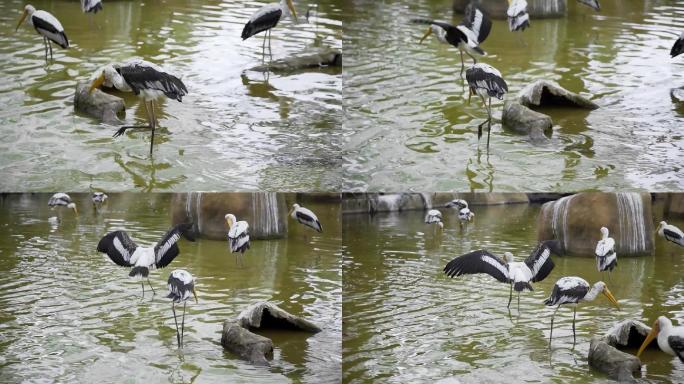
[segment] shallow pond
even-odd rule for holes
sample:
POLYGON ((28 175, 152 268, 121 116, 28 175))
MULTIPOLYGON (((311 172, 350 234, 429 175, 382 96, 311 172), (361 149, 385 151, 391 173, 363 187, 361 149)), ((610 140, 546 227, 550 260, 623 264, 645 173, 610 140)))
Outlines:
POLYGON ((119 382, 126 378, 136 382, 340 382, 341 337, 341 236, 338 204, 306 204, 318 213, 327 230, 321 235, 290 222, 288 236, 282 240, 254 241, 244 258, 244 266, 238 266, 223 241, 200 240, 194 243, 183 240, 179 243, 181 253, 168 268, 151 272, 151 281, 157 293, 153 298, 148 289, 142 301, 140 284, 128 278, 126 269, 116 266, 105 256, 95 251, 98 239, 108 231, 125 228, 138 244, 155 243, 170 226, 169 207, 172 195, 114 194, 104 211, 96 216, 87 204, 87 196, 74 196, 82 205, 79 219, 66 212, 57 226, 47 220, 55 214, 46 207, 47 195, 5 195, 0 201, 0 226, 6 234, 0 240, 0 349, 0 381, 119 382), (315 335, 287 331, 262 333, 273 339, 275 350, 271 368, 256 367, 223 350, 220 341, 223 320, 234 318, 246 306, 260 300, 270 300, 296 315, 311 319, 322 325, 323 331, 315 335), (173 269, 185 268, 197 278, 198 303, 188 302, 183 351, 178 351, 170 302, 166 297, 166 280, 173 269))
POLYGON ((487 116, 478 99, 467 105, 467 88, 459 78, 460 62, 458 51, 431 38, 418 45, 425 27, 409 23, 413 17, 426 17, 459 23, 463 15, 452 15, 450 0, 411 1, 407 0, 375 1, 353 0, 355 16, 344 24, 345 65, 343 94, 345 109, 345 190, 400 191, 413 190, 426 191, 568 191, 592 189, 611 190, 619 189, 678 190, 684 186, 682 168, 684 108, 671 100, 670 88, 684 86, 684 59, 670 59, 669 52, 677 36, 684 28, 684 1, 601 1, 602 11, 598 12, 569 0, 567 17, 559 19, 533 19, 531 28, 522 33, 509 33, 505 20, 495 20, 491 34, 481 47, 489 54, 481 60, 499 69, 509 85, 510 98, 531 81, 541 78, 552 79, 568 89, 594 98, 602 108, 594 111, 559 109, 546 110, 554 120, 554 131, 548 143, 534 144, 527 137, 503 131, 499 122, 503 102, 492 101, 496 123, 492 126, 491 147, 487 157, 486 140, 478 143, 477 127, 487 116))
MULTIPOLYGON (((608 285, 622 306, 619 312, 603 297, 577 307, 577 343, 573 350, 572 329, 572 308, 562 308, 556 316, 552 349, 547 348, 552 309, 543 305, 557 279, 565 275, 579 275, 593 283, 601 279, 593 258, 571 257, 554 257, 556 267, 544 281, 534 284, 535 291, 521 294, 519 313, 514 298, 510 313, 506 307, 510 288, 486 275, 472 275, 450 279, 441 272, 447 262, 457 256, 483 247, 498 255, 510 250, 519 261, 527 256, 536 243, 536 220, 541 206, 521 204, 507 206, 471 207, 476 214, 475 222, 461 232, 455 213, 445 214, 445 231, 440 237, 423 222, 424 213, 417 211, 370 215, 352 214, 343 216, 344 241, 348 243, 344 261, 343 382, 354 383, 377 381, 392 383, 421 382, 472 383, 510 381, 556 382, 560 383, 613 382, 587 365, 589 341, 593 335, 602 335, 615 323, 625 318, 639 319, 650 324, 659 315, 664 314, 684 325, 684 285, 680 272, 684 265, 684 250, 657 238, 655 256, 635 258, 621 258, 608 285)), ((646 366, 645 379, 654 382, 667 382, 684 376, 684 365, 675 358, 655 350, 648 350, 641 356, 646 366)), ((673 224, 683 227, 684 221, 672 220, 673 224)))

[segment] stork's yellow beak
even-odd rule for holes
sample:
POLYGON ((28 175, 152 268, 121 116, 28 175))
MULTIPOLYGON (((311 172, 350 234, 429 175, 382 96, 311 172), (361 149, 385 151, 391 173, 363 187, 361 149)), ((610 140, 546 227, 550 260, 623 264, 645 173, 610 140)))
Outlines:
POLYGON ((102 72, 99 77, 94 80, 89 89, 89 93, 92 93, 93 90, 100 87, 104 82, 105 81, 104 72, 102 72))
POLYGON ((16 26, 15 31, 16 32, 22 23, 26 18, 28 15, 28 13, 25 9, 24 11, 16 26))
POLYGON ((287 0, 287 5, 291 12, 295 22, 298 22, 296 11, 294 6, 292 0, 287 0))
POLYGON ((232 224, 232 220, 229 218, 225 220, 227 221, 226 222, 229 228, 231 228, 233 223, 232 224))
POLYGON ((74 205, 73 209, 77 217, 79 215, 76 205, 75 207, 74 205))
POLYGON ((650 333, 649 333, 639 349, 636 356, 639 357, 641 354, 645 349, 657 336, 659 332, 659 324, 657 319, 654 324, 650 333))
POLYGON ((429 26, 426 32, 420 40, 419 44, 423 44, 422 43, 428 36, 432 34, 432 28, 433 27, 429 26))
POLYGON ((608 299, 610 302, 616 306, 619 311, 620 309, 619 304, 618 302, 607 287, 605 289, 604 287, 603 293, 608 299))
POLYGON ((194 287, 193 286, 192 291, 193 295, 195 299, 196 303, 198 303, 198 299, 197 294, 194 287))

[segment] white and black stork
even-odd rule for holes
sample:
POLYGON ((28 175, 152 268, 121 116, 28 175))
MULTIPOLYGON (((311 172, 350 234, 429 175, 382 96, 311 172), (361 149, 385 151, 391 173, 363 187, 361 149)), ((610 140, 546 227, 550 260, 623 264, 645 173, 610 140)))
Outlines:
POLYGON ((600 281, 590 287, 589 283, 585 280, 579 277, 572 276, 570 277, 561 277, 555 284, 551 296, 544 301, 545 306, 558 306, 553 313, 551 320, 551 329, 549 339, 549 346, 550 348, 552 337, 554 320, 556 313, 561 305, 568 304, 572 305, 574 309, 572 326, 573 330, 573 346, 576 341, 576 330, 575 332, 576 313, 577 303, 585 301, 592 301, 601 293, 605 295, 611 303, 615 305, 619 311, 619 304, 604 282, 600 281))
POLYGON ((475 55, 485 55, 485 51, 480 46, 488 36, 491 30, 492 23, 488 16, 479 8, 472 2, 466 7, 464 18, 459 25, 455 26, 448 23, 434 20, 417 18, 412 20, 413 23, 430 25, 420 41, 421 44, 429 35, 434 34, 438 41, 444 44, 449 44, 459 49, 461 58, 461 67, 460 76, 462 78, 465 67, 463 53, 468 54, 476 64, 477 62, 475 55))
POLYGON ((181 252, 177 244, 182 236, 191 241, 196 241, 193 232, 191 231, 193 224, 186 223, 177 225, 169 230, 164 236, 156 245, 149 247, 141 247, 136 244, 125 231, 120 230, 108 233, 98 242, 97 251, 106 254, 116 264, 120 266, 132 268, 128 277, 140 278, 144 298, 144 281, 141 280, 146 278, 154 295, 155 292, 149 279, 149 273, 151 269, 163 268, 170 264, 178 255, 181 252))
POLYGON ((428 224, 435 224, 441 229, 439 230, 443 229, 442 214, 439 210, 434 209, 430 209, 427 213, 425 217, 425 223, 428 224))
POLYGON ((167 72, 159 66, 141 59, 132 59, 124 63, 109 64, 102 69, 100 73, 93 81, 90 87, 89 92, 103 85, 115 88, 120 91, 131 92, 143 99, 149 126, 123 126, 112 136, 117 137, 123 135, 127 129, 151 129, 150 157, 153 150, 155 130, 158 124, 155 113, 154 101, 162 96, 182 102, 183 97, 189 92, 183 82, 177 77, 167 72))
POLYGON ((637 357, 639 357, 646 347, 651 343, 653 339, 657 337, 657 344, 662 351, 670 355, 678 357, 681 362, 684 362, 684 326, 673 326, 672 321, 665 316, 661 316, 656 319, 653 325, 651 332, 649 333, 637 352, 637 357))
POLYGON ((661 237, 665 238, 666 240, 678 245, 684 247, 684 232, 679 228, 664 221, 661 221, 657 229, 657 234, 661 237))
POLYGON ((96 213, 100 208, 106 203, 108 199, 108 195, 103 192, 94 192, 91 197, 91 200, 96 213))
POLYGON ((230 213, 225 215, 225 219, 229 229, 227 237, 231 253, 237 253, 236 258, 236 262, 241 255, 250 248, 249 225, 246 221, 237 221, 236 216, 230 213))
POLYGON ((61 209, 63 208, 72 209, 78 216, 78 210, 76 205, 68 194, 59 192, 52 195, 48 201, 48 206, 54 210, 58 208, 61 216, 61 209))
POLYGON ((481 137, 484 124, 488 124, 487 148, 489 148, 491 129, 492 114, 491 107, 491 98, 495 97, 501 101, 508 90, 507 84, 498 70, 487 64, 482 63, 474 65, 467 69, 466 74, 466 79, 469 85, 469 91, 468 104, 473 95, 479 95, 488 113, 488 117, 485 121, 478 125, 478 141, 481 137), (488 98, 488 104, 485 99, 488 98))
POLYGON ((528 4, 526 0, 508 0, 509 6, 507 10, 507 15, 509 27, 509 31, 523 31, 530 26, 530 17, 527 11, 528 4))
POLYGON ((84 13, 90 13, 95 14, 103 9, 102 2, 102 0, 81 0, 81 8, 84 13))
POLYGON ((302 224, 311 228, 318 232, 322 232, 322 227, 320 222, 315 214, 310 210, 299 205, 295 203, 290 211, 291 218, 302 224))
POLYGON ((261 32, 265 32, 262 47, 262 55, 265 55, 266 38, 268 37, 269 52, 272 56, 271 47, 271 36, 272 30, 283 18, 292 16, 295 22, 297 22, 297 15, 292 0, 282 0, 278 3, 271 3, 263 6, 253 14, 245 25, 242 32, 241 37, 243 41, 261 32))
POLYGON ((580 3, 588 6, 592 8, 597 11, 600 11, 600 5, 598 0, 576 0, 580 3))
POLYGON ((48 50, 49 48, 50 58, 52 61, 53 57, 51 42, 54 42, 61 47, 65 49, 69 48, 69 42, 62 25, 56 17, 45 11, 41 10, 37 10, 31 5, 26 5, 23 13, 16 27, 15 32, 26 18, 30 25, 34 27, 37 33, 44 37, 45 53, 46 64, 48 61, 48 50))
POLYGON ((192 296, 194 297, 196 304, 198 301, 195 286, 195 279, 188 271, 180 269, 178 270, 174 270, 169 276, 167 285, 169 293, 166 297, 172 299, 172 311, 174 316, 174 320, 177 332, 177 340, 179 348, 182 348, 184 332, 184 320, 186 309, 186 302, 192 296), (175 304, 183 302, 183 311, 181 327, 179 331, 175 309, 175 304))
POLYGON ((472 221, 475 215, 469 208, 467 201, 460 199, 454 199, 445 205, 445 207, 450 208, 454 208, 458 209, 458 216, 461 227, 462 226, 472 221))
POLYGON ((673 58, 683 53, 684 53, 684 32, 682 32, 678 39, 675 42, 670 52, 671 58, 673 58))
POLYGON ((610 279, 610 273, 617 265, 617 255, 615 249, 615 240, 609 236, 609 229, 602 226, 600 230, 602 235, 601 239, 596 246, 595 253, 597 264, 597 268, 599 272, 603 272, 608 271, 610 279))
POLYGON ((510 308, 514 289, 518 294, 518 310, 520 301, 520 292, 527 290, 534 291, 530 283, 541 281, 546 278, 555 266, 551 258, 552 249, 557 249, 553 239, 539 243, 523 262, 515 262, 510 252, 504 252, 505 260, 485 250, 477 250, 455 258, 446 265, 443 270, 446 275, 451 277, 469 274, 486 273, 503 283, 510 284, 510 293, 507 307, 510 308))

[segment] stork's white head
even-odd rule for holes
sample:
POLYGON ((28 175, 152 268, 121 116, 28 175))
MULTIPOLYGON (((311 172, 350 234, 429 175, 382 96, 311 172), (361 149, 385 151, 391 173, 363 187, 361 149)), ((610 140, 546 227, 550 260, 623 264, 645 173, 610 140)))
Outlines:
POLYGON ((514 257, 512 253, 510 252, 505 252, 504 254, 504 258, 507 263, 512 263, 514 261, 514 257))
POLYGON ((592 289, 597 290, 605 296, 606 296, 608 300, 618 308, 618 310, 620 309, 618 301, 615 298, 607 286, 603 281, 598 281, 600 282, 595 283, 592 289))
POLYGON ((78 211, 75 203, 72 202, 67 205, 67 208, 74 210, 75 214, 78 215, 78 211))
POLYGON ((294 21, 298 22, 296 11, 296 10, 292 1, 293 0, 281 0, 280 3, 281 7, 284 11, 284 15, 289 16, 291 15, 294 21))
POLYGON ((92 93, 93 90, 103 85, 103 84, 110 87, 114 85, 114 81, 120 76, 112 64, 108 64, 102 68, 99 74, 93 80, 89 89, 89 93, 92 93))
POLYGON ((647 336, 642 344, 639 349, 636 356, 639 357, 643 351, 651 342, 651 341, 657 337, 661 330, 666 329, 672 326, 671 320, 664 316, 659 316, 653 324, 652 330, 647 336))
POLYGON ((609 236, 609 232, 608 228, 604 227, 601 227, 600 232, 601 230, 602 238, 605 239, 609 236))
POLYGON ((443 229, 444 226, 442 222, 440 221, 437 222, 437 223, 440 229, 443 229))
POLYGON ((664 227, 668 224, 664 221, 661 221, 656 231, 660 236, 663 236, 664 234, 664 227))
POLYGON ((230 229, 236 222, 236 218, 235 215, 229 213, 225 215, 225 219, 230 229))
POLYGON ((18 22, 16 27, 15 30, 16 31, 26 18, 32 16, 33 14, 36 10, 32 5, 28 4, 24 7, 24 12, 23 12, 21 17, 18 22))
POLYGON ((295 211, 299 209, 300 207, 300 205, 296 203, 294 204, 293 204, 289 212, 288 211, 288 215, 291 215, 294 219, 295 215, 295 211))

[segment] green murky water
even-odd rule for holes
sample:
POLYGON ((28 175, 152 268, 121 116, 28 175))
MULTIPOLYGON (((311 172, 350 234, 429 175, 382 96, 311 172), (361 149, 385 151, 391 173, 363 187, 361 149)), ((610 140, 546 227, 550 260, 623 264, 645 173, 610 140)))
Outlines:
MULTIPOLYGON (((555 257, 556 266, 547 279, 534 285, 535 291, 521 295, 520 312, 506 310, 509 288, 486 275, 446 278, 441 269, 452 258, 475 249, 486 248, 498 255, 510 250, 519 260, 527 256, 536 242, 536 222, 540 205, 522 205, 471 207, 476 214, 475 222, 461 232, 456 214, 445 209, 445 231, 440 238, 423 221, 424 213, 416 211, 370 215, 353 214, 343 215, 343 234, 347 247, 344 260, 343 307, 344 317, 343 340, 343 381, 349 383, 381 382, 392 383, 423 382, 452 383, 511 382, 552 382, 563 383, 610 382, 606 376, 589 368, 587 358, 590 337, 604 334, 613 324, 623 319, 639 319, 649 324, 662 313, 684 325, 684 285, 680 272, 684 265, 684 250, 657 238, 655 255, 641 258, 621 258, 608 286, 622 305, 619 312, 603 297, 577 307, 577 345, 572 349, 572 309, 562 308, 556 316, 552 349, 547 349, 552 309, 542 305, 557 279, 567 275, 580 275, 592 283, 601 279, 593 258, 555 257)), ((684 366, 675 358, 655 350, 649 350, 642 355, 647 382, 672 382, 684 377, 684 366)), ((673 224, 683 227, 684 221, 671 220, 673 224)))
MULTIPOLYGON (((91 19, 81 12, 78 1, 36 0, 32 4, 55 15, 62 23, 72 45, 68 50, 56 49, 54 63, 45 66, 42 38, 26 24, 13 33, 25 1, 5 1, 0 3, 0 101, 0 134, 4 137, 0 153, 1 191, 20 191, 87 190, 89 185, 111 191, 266 190, 339 190, 339 123, 342 111, 340 69, 329 68, 281 74, 267 74, 249 70, 261 63, 261 37, 241 41, 240 35, 245 22, 266 1, 104 1, 104 10, 91 19), (158 109, 161 133, 156 135, 154 157, 149 159, 149 134, 139 131, 117 139, 111 137, 118 128, 74 112, 73 101, 76 83, 88 79, 95 70, 108 63, 125 60, 135 56, 145 58, 180 76, 190 91, 181 103, 164 99, 158 109)), ((298 26, 286 20, 273 32, 273 58, 278 59, 328 46, 341 49, 340 1, 322 0, 309 23, 302 17, 298 26)), ((127 124, 145 120, 145 110, 134 95, 125 95, 127 124)), ((295 2, 299 13, 305 15, 310 2, 295 2)))
POLYGON ((0 226, 5 234, 0 241, 0 382, 119 382, 126 380, 133 382, 339 382, 341 374, 341 227, 338 204, 306 204, 317 213, 326 230, 322 235, 290 223, 287 239, 252 242, 252 249, 245 254, 243 267, 238 267, 224 242, 201 239, 194 243, 183 240, 179 244, 181 253, 168 268, 152 272, 151 280, 158 294, 140 299, 140 284, 128 278, 126 270, 115 265, 94 250, 100 237, 110 230, 125 228, 139 244, 155 243, 171 225, 169 209, 171 195, 113 194, 105 211, 95 215, 88 205, 88 195, 72 196, 81 204, 79 219, 66 212, 58 226, 48 220, 55 214, 46 207, 48 195, 42 194, 5 195, 0 198, 0 226), (293 332, 268 332, 275 345, 274 359, 270 368, 255 367, 224 351, 220 343, 222 321, 235 317, 248 304, 268 299, 293 313, 313 320, 322 325, 323 331, 315 335, 293 332), (183 352, 177 349, 174 323, 169 300, 165 298, 167 276, 176 268, 188 269, 197 279, 198 303, 188 302, 183 352))
MULTIPOLYGON (((561 19, 532 20, 532 26, 522 34, 509 33, 505 20, 494 21, 492 33, 482 46, 489 54, 481 60, 500 70, 513 94, 535 79, 553 79, 570 90, 593 96, 601 108, 594 111, 556 109, 548 111, 555 123, 553 135, 547 143, 533 144, 526 137, 503 131, 499 122, 493 125, 489 157, 484 142, 477 144, 477 125, 487 117, 479 101, 466 106, 467 90, 459 78, 460 60, 458 51, 432 39, 419 45, 424 28, 410 23, 412 17, 427 17, 459 23, 463 15, 452 15, 450 0, 409 1, 405 0, 371 1, 355 0, 354 17, 345 21, 343 42, 345 50, 343 98, 345 107, 345 190, 400 191, 413 190, 426 191, 568 191, 592 189, 611 190, 619 189, 678 190, 682 188, 681 154, 684 147, 681 127, 684 122, 684 108, 671 100, 670 88, 684 86, 684 60, 669 58, 670 47, 684 28, 684 1, 601 1, 602 11, 598 13, 573 1, 568 1, 568 15, 561 19)), ((503 102, 493 101, 494 119, 500 119, 503 102)))

